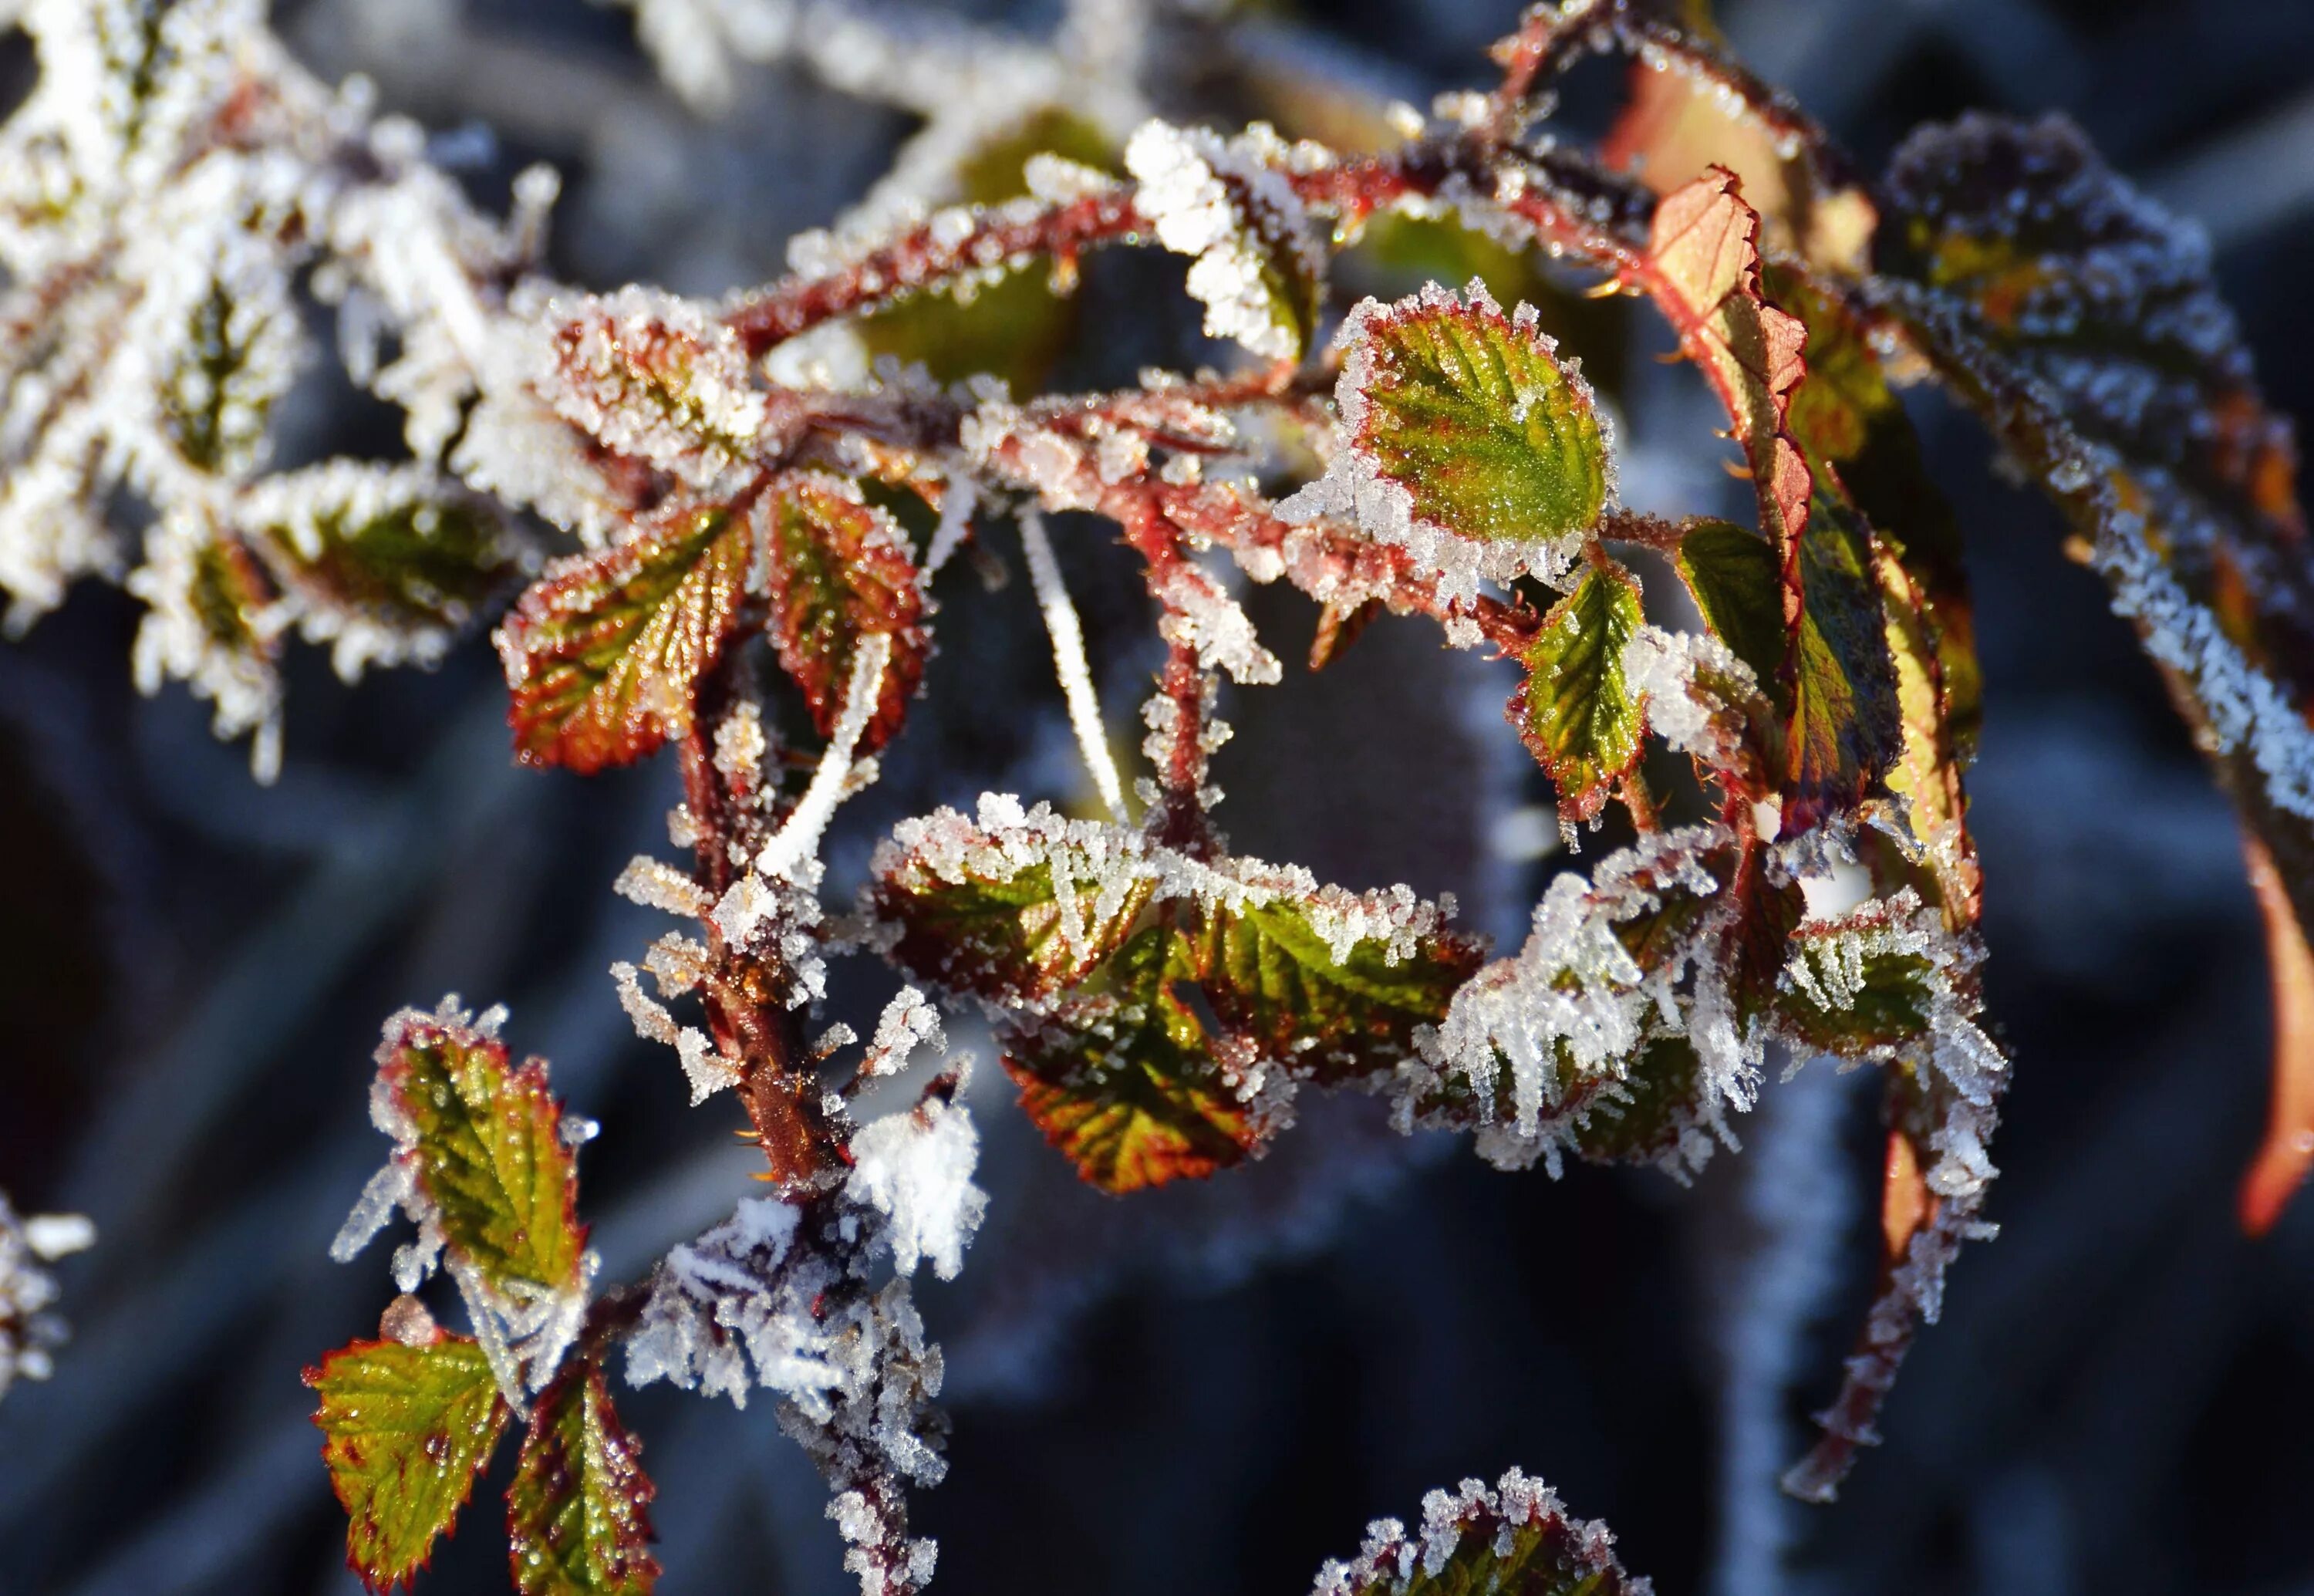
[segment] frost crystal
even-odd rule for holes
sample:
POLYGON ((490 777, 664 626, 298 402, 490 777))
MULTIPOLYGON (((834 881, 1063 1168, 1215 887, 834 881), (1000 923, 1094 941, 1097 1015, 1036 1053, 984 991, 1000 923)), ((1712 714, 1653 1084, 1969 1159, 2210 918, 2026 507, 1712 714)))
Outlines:
POLYGON ((54 1350, 68 1337, 65 1322, 50 1309, 59 1294, 53 1276, 40 1265, 90 1248, 96 1236, 90 1221, 77 1214, 43 1214, 20 1218, 4 1194, 0 1194, 0 1398, 16 1380, 44 1380, 52 1373, 54 1350))
POLYGON ((1211 337, 1232 339, 1268 359, 1293 359, 1302 353, 1306 301, 1314 300, 1326 264, 1298 197, 1278 171, 1290 152, 1272 130, 1261 123, 1227 143, 1206 130, 1151 121, 1136 131, 1124 152, 1126 168, 1138 181, 1135 202, 1168 250, 1196 258, 1187 278, 1189 292, 1206 305, 1205 330, 1211 337))
POLYGON ((935 1096, 908 1113, 889 1115, 861 1128, 851 1144, 856 1162, 846 1186, 853 1200, 879 1211, 888 1217, 895 1269, 902 1274, 912 1274, 920 1258, 930 1263, 941 1279, 953 1279, 961 1266, 963 1251, 985 1213, 988 1196, 970 1180, 977 1157, 978 1139, 967 1109, 935 1096))

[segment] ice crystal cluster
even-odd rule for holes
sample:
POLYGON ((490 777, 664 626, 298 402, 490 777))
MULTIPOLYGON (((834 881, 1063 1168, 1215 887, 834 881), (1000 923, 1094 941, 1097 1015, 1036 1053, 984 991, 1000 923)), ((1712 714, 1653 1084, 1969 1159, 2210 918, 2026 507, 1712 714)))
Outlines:
MULTIPOLYGON (((119 578, 147 608, 133 666, 146 691, 181 679, 277 764, 283 640, 326 644, 340 672, 437 658, 462 630, 493 617, 517 759, 582 775, 667 753, 683 782, 667 858, 637 858, 614 890, 679 922, 609 972, 635 1030, 674 1053, 664 1089, 744 1118, 768 1186, 635 1282, 605 1284, 578 1216, 577 1150, 596 1132, 501 1042, 499 1012, 403 1011, 377 1051, 372 1115, 391 1149, 332 1250, 349 1257, 398 1214, 410 1222, 381 1328, 308 1371, 356 1571, 382 1589, 418 1570, 510 1424, 523 1429, 507 1516, 523 1591, 649 1591, 651 1486, 609 1376, 774 1403, 817 1467, 866 1596, 907 1596, 935 1567, 906 1497, 942 1474, 941 1364, 912 1284, 957 1274, 988 1203, 944 1013, 984 1018, 1023 1112, 1087 1183, 1121 1195, 1261 1157, 1313 1091, 1365 1093, 1399 1128, 1453 1131, 1506 1170, 1589 1159, 1691 1175, 1793 1071, 1875 1069, 1886 1135, 1877 1290, 1791 1492, 1831 1497, 1965 1240, 1989 1237, 1990 1145, 2010 1065, 1982 1010, 1979 871, 1966 813, 1980 679, 1957 536, 1891 384, 1933 375, 2068 512, 2243 811, 2284 953, 2314 904, 2314 776, 2301 629, 2314 589, 2288 428, 2264 405, 2197 238, 2116 180, 2067 126, 1976 119, 1918 134, 1869 192, 1804 114, 1660 4, 1606 0, 1532 5, 1496 51, 1499 84, 1414 110, 1352 105, 1370 151, 1151 112, 1182 86, 1126 7, 1075 6, 1052 40, 811 0, 635 0, 638 31, 680 93, 711 110, 740 63, 786 59, 923 118, 890 177, 830 229, 792 242, 790 276, 719 303, 551 283, 538 267, 551 175, 526 174, 500 221, 424 163, 419 130, 305 75, 246 0, 31 0, 40 84, 0 133, 0 585, 21 630, 85 574, 119 578), (1584 858, 1544 881, 1524 945, 1496 952, 1416 884, 1337 883, 1236 853, 1214 819, 1224 696, 1280 682, 1289 668, 1238 599, 1243 581, 1291 586, 1317 606, 1316 670, 1385 612, 1516 670, 1506 716, 1584 858), (1017 545, 1055 667, 1052 698, 1082 754, 1085 798, 993 792, 893 824, 847 903, 828 848, 923 696, 942 607, 971 605, 1017 545), (1557 337, 1568 289, 1644 299, 1713 397, 1755 516, 1661 519, 1620 507, 1610 407, 1557 337), (1101 250, 1174 253, 1206 342, 1117 391, 1051 391, 1101 250), (1058 542, 1115 534, 1140 565, 1160 667, 1134 735, 1102 701, 1058 542), (406 461, 271 461, 272 424, 324 311, 349 377, 403 412, 406 461), (1654 149, 1642 117, 1594 151, 1540 123, 1571 66, 1613 50, 1688 98, 1685 142, 1654 149), (1377 222, 1426 229, 1448 254, 1537 257, 1522 297, 1476 277, 1346 305, 1329 285, 1377 222), (824 1013, 835 958, 881 960, 893 974, 869 1040, 824 1013), (445 1329, 416 1293, 451 1281, 466 1327, 445 1329)), ((1385 1520, 1320 1592, 1647 1588, 1518 1472, 1429 1498, 1418 1530, 1385 1520)), ((46 1357, 44 1230, 0 1226, 8 1372, 46 1357)), ((2293 1124, 2254 1175, 2250 1217, 2265 1223, 2308 1162, 2293 1124)))
POLYGON ((43 1380, 52 1372, 54 1351, 67 1338, 66 1322, 53 1310, 59 1293, 54 1276, 41 1266, 93 1245, 94 1230, 84 1217, 75 1214, 18 1215, 4 1194, 0 1194, 0 1398, 17 1380, 43 1380))

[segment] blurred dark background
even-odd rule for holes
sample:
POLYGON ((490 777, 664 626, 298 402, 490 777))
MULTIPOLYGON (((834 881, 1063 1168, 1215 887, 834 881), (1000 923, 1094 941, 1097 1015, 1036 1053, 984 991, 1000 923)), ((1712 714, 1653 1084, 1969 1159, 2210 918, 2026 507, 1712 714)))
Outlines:
MULTIPOLYGON (((1986 866, 1991 1004, 2017 1059, 1991 1210, 2004 1236, 1967 1254, 1840 1504, 1802 1509, 1771 1489, 1853 1332, 1868 1277, 1872 1083, 1817 1070, 1778 1089, 1691 1191, 1649 1172, 1497 1175, 1457 1145, 1400 1142, 1369 1103, 1316 1104, 1266 1164, 1206 1186, 1113 1203, 1071 1185, 986 1066, 973 1093, 993 1210, 961 1282, 922 1292, 949 1361, 952 1478, 918 1499, 948 1592, 1293 1593, 1379 1514, 1416 1515, 1424 1490, 1519 1464, 1617 1530, 1627 1564, 1666 1592, 2314 1593, 2314 1199, 2256 1243, 2233 1227, 2232 1192, 2261 1129, 2268 1027, 2263 956, 2232 824, 2096 578, 2062 560, 2054 515, 2003 481, 1971 426, 1929 402, 1919 410, 1934 465, 1966 529, 1989 691, 1974 814, 1986 866)), ((181 690, 141 701, 128 683, 133 604, 94 584, 0 654, 0 1182, 22 1208, 88 1212, 102 1244, 60 1267, 75 1336, 47 1385, 19 1385, 0 1407, 0 1592, 49 1596, 351 1592, 299 1367, 372 1325, 388 1294, 381 1253, 340 1268, 323 1248, 383 1146, 365 1119, 370 1050, 386 1013, 451 992, 511 1004, 514 1045, 551 1056, 559 1089, 605 1126, 584 1159, 584 1209, 614 1280, 729 1212, 754 1166, 725 1104, 690 1113, 672 1056, 631 1036, 604 971, 661 929, 607 890, 629 854, 666 848, 667 763, 587 781, 509 764, 496 661, 478 640, 440 669, 339 685, 315 654, 293 654, 285 774, 261 790, 181 690)), ((1912 123, 1974 107, 2069 112, 2121 170, 2205 226, 2277 405, 2314 419, 2314 6, 2299 0, 1720 0, 1736 48, 1824 117, 1871 171, 1912 123)), ((625 15, 563 0, 308 0, 277 20, 317 70, 373 74, 387 103, 424 118, 490 205, 531 158, 565 172, 554 270, 592 287, 639 278, 708 294, 777 275, 790 233, 830 221, 882 171, 911 121, 782 68, 748 68, 729 116, 695 118, 653 82, 625 15)), ((1259 593, 1255 617, 1289 666, 1285 686, 1232 701, 1221 820, 1241 848, 1348 883, 1458 891, 1469 921, 1514 939, 1548 869, 1524 842, 1546 796, 1496 719, 1507 683, 1413 623, 1383 621, 1322 676, 1296 669, 1312 616, 1292 595, 1259 593)), ((649 1447, 668 1595, 848 1590, 821 1487, 763 1402, 744 1414, 660 1387, 620 1398, 649 1447)), ((843 877, 891 818, 994 787, 1065 798, 1076 780, 1035 614, 1020 581, 952 590, 926 704, 836 848, 843 877)), ((1414 102, 1487 76, 1480 48, 1512 20, 1493 0, 1357 0, 1277 11, 1276 28, 1414 102)), ((1621 403, 1627 495, 1643 507, 1699 510, 1726 488, 1691 376, 1634 358, 1661 345, 1635 322, 1596 316, 1570 333, 1621 403)), ((1098 527, 1063 540, 1114 720, 1128 713, 1152 666, 1129 562, 1098 527)), ((1129 277, 1092 274, 1086 323, 1126 356, 1179 333, 1189 313, 1129 277)), ((294 447, 390 451, 393 416, 344 392, 314 392, 294 447)), ((479 1504, 420 1586, 441 1594, 505 1589, 503 1540, 479 1504)), ((838 982, 837 1010, 880 1001, 885 977, 862 969, 838 982)), ((1051 7, 989 3, 973 13, 1045 31, 1051 7)), ((0 104, 24 81, 22 38, 0 42, 0 104)))

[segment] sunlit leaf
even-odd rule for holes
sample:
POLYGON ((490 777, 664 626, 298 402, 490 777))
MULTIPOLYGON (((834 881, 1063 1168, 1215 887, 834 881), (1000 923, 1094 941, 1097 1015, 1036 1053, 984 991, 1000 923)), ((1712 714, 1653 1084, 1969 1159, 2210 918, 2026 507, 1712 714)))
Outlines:
POLYGON ((1377 480, 1404 494, 1409 514, 1418 524, 1481 542, 1549 539, 1582 532, 1595 524, 1605 503, 1609 469, 1605 445, 1588 385, 1559 358, 1530 304, 1507 316, 1475 281, 1465 302, 1435 286, 1388 307, 1369 301, 1354 312, 1345 329, 1345 444, 1365 459, 1377 480))
POLYGON ((539 1059, 511 1068, 504 1045, 473 1029, 409 1012, 389 1031, 381 1051, 381 1080, 412 1135, 419 1187, 436 1208, 447 1247, 496 1284, 513 1280, 559 1292, 578 1282, 585 1232, 576 1221, 576 1160, 561 1133, 562 1107, 549 1089, 546 1064, 539 1059))
POLYGON ((348 1515, 348 1563, 371 1591, 409 1584, 428 1561, 436 1538, 449 1530, 498 1441, 508 1414, 487 1361, 474 1341, 438 1334, 430 1345, 410 1345, 390 1341, 358 1342, 332 1352, 304 1378, 322 1400, 314 1420, 324 1435, 323 1454, 338 1499, 348 1515))
POLYGON ((1416 1027, 1443 1021, 1454 991, 1479 966, 1482 949, 1476 940, 1446 929, 1431 905, 1356 903, 1358 911, 1395 910, 1409 922, 1394 941, 1391 933, 1362 937, 1339 949, 1326 939, 1347 917, 1322 903, 1282 894, 1271 902, 1236 908, 1217 904, 1202 916, 1195 939, 1194 967, 1214 1012, 1226 1033, 1252 1039, 1267 1057, 1289 1063, 1294 1074, 1326 1083, 1365 1078, 1413 1054, 1416 1027))
POLYGON ((1787 422, 1792 396, 1804 379, 1806 330, 1797 320, 1766 300, 1759 277, 1758 216, 1743 201, 1734 173, 1716 168, 1661 199, 1655 211, 1646 266, 1638 279, 1678 334, 1682 349, 1701 370, 1732 420, 1759 496, 1761 527, 1782 558, 1785 622, 1793 626, 1799 600, 1798 547, 1808 514, 1811 476, 1787 422))
POLYGON ((1620 567, 1610 564, 1588 569, 1579 585, 1552 609, 1524 657, 1527 675, 1511 701, 1510 718, 1558 789, 1562 819, 1578 821, 1591 819, 1638 761, 1645 726, 1643 705, 1625 678, 1622 651, 1643 621, 1638 583, 1620 567))
POLYGON ((527 763, 566 765, 583 773, 631 762, 689 728, 693 686, 717 658, 735 624, 751 553, 746 523, 723 510, 684 504, 663 513, 629 542, 598 552, 572 555, 550 565, 499 630, 497 641, 513 695, 512 714, 517 753, 527 763))
POLYGON ((647 1548, 653 1534, 648 1510, 656 1490, 639 1462, 641 1446, 619 1421, 599 1362, 590 1358, 573 1361, 537 1400, 508 1494, 510 1557, 516 1588, 526 1596, 648 1596, 660 1571, 647 1548))
POLYGON ((799 685, 821 734, 829 735, 840 713, 856 652, 866 637, 881 633, 892 640, 878 704, 859 743, 861 753, 874 752, 897 732, 923 674, 930 642, 922 621, 923 601, 905 536, 889 514, 864 502, 856 486, 843 479, 807 471, 786 478, 765 500, 773 640, 783 670, 799 685))
POLYGON ((1161 925, 1144 931, 1117 957, 1109 989, 1069 1006, 1039 1031, 1031 1029, 1006 1045, 1004 1063, 1020 1090, 1023 1109, 1089 1184, 1119 1194, 1207 1175, 1240 1160, 1259 1141, 1259 1130, 1222 1075, 1200 1022, 1171 989, 1192 974, 1177 934, 1161 925))

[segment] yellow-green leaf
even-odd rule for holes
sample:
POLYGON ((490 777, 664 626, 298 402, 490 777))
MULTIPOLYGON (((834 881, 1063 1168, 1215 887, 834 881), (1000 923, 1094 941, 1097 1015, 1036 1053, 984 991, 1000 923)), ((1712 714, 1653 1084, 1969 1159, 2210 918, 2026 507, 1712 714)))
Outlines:
POLYGON ((1527 675, 1511 701, 1510 718, 1558 789, 1562 819, 1585 821, 1595 815, 1639 760, 1645 727, 1644 707, 1626 679, 1622 651, 1644 622, 1638 583, 1624 569, 1608 562, 1587 570, 1579 585, 1554 606, 1524 657, 1527 675))
POLYGON ((323 1457, 339 1500, 348 1515, 348 1563, 372 1592, 406 1585, 427 1563, 436 1538, 449 1530, 497 1442, 508 1414, 486 1359, 473 1340, 437 1334, 431 1345, 411 1345, 391 1341, 357 1342, 331 1353, 303 1378, 321 1397, 314 1421, 324 1434, 323 1457))
POLYGON ((661 1570, 647 1548, 653 1534, 648 1510, 656 1490, 639 1462, 641 1445, 620 1423, 599 1363, 592 1358, 573 1361, 538 1399, 508 1495, 510 1560, 516 1586, 523 1596, 649 1596, 661 1570))

